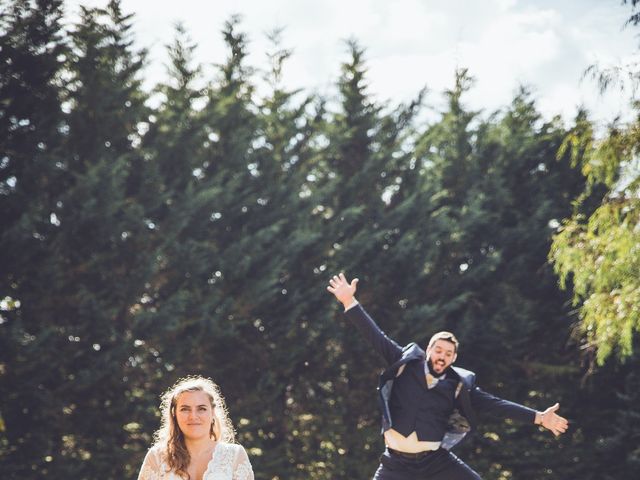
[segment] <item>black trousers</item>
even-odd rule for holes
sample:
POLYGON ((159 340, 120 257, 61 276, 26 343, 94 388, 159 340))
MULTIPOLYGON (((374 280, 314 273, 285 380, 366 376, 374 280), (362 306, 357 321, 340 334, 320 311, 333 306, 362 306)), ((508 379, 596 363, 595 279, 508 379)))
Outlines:
POLYGON ((380 458, 381 462, 372 480, 481 480, 480 476, 456 456, 447 450, 441 448, 419 459, 413 459, 404 457, 386 450, 380 458))

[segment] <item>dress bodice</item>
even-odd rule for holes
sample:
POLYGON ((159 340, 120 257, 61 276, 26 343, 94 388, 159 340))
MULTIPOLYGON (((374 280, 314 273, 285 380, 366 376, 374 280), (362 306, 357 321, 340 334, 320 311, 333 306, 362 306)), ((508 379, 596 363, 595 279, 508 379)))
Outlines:
MULTIPOLYGON (((246 452, 240 444, 221 443, 217 444, 203 476, 202 480, 254 480, 254 475, 246 452)), ((185 480, 167 467, 163 453, 159 447, 153 447, 148 451, 139 474, 138 480, 185 480)))

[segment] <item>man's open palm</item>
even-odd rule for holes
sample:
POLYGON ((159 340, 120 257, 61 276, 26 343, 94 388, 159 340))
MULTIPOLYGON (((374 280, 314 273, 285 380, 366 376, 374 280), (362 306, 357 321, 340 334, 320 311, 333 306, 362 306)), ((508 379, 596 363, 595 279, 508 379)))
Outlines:
POLYGON ((335 296, 337 300, 341 302, 346 307, 354 301, 354 298, 357 287, 358 279, 356 278, 349 283, 343 273, 338 274, 340 275, 334 275, 329 281, 329 285, 326 289, 335 296))

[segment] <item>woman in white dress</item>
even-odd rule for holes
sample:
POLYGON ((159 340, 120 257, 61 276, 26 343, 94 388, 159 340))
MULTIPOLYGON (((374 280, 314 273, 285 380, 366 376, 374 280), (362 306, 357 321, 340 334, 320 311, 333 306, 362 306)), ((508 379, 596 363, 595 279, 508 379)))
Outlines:
POLYGON ((254 475, 246 452, 241 445, 234 443, 235 432, 230 421, 224 400, 217 385, 209 379, 195 376, 181 379, 162 396, 161 409, 161 427, 155 432, 153 445, 148 451, 138 476, 138 480, 254 480, 254 475))

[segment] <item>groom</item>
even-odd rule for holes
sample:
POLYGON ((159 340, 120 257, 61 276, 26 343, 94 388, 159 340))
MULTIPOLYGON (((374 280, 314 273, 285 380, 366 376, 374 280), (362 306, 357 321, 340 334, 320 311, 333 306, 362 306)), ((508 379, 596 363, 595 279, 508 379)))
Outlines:
POLYGON ((426 352, 414 343, 401 347, 383 332, 355 298, 358 279, 348 282, 343 273, 332 277, 327 288, 344 306, 347 318, 356 325, 362 335, 387 362, 387 369, 381 374, 378 389, 379 401, 382 412, 382 427, 386 448, 373 480, 481 480, 478 474, 448 450, 476 426, 476 411, 489 412, 501 417, 542 426, 558 436, 569 428, 567 420, 557 415, 558 403, 542 412, 490 395, 477 387, 474 372, 452 366, 457 356, 458 340, 451 332, 437 332, 429 341, 426 352))

